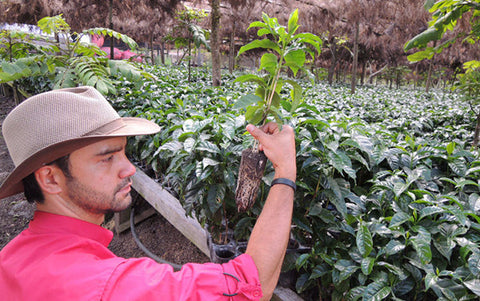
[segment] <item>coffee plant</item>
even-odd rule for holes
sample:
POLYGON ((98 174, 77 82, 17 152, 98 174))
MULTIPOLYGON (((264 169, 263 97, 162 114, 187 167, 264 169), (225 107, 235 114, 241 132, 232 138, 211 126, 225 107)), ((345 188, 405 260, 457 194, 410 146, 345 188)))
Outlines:
MULTIPOLYGON (((285 121, 296 129, 298 176, 292 234, 305 251, 288 253, 283 269, 293 269, 297 276, 294 289, 306 299, 330 298, 334 300, 462 300, 475 299, 479 297, 480 257, 480 209, 479 186, 480 161, 477 152, 470 147, 476 118, 457 94, 443 91, 428 93, 408 89, 392 90, 385 87, 360 87, 355 96, 349 93, 348 87, 307 83, 301 82, 305 100, 285 121)), ((260 201, 247 213, 238 213, 233 205, 236 172, 242 147, 251 142, 243 136, 246 121, 233 105, 238 98, 253 92, 251 86, 232 82, 238 75, 223 77, 224 87, 210 88, 209 76, 204 70, 196 69, 196 82, 188 84, 181 70, 156 67, 150 71, 160 80, 145 83, 141 90, 136 90, 127 82, 119 89, 120 97, 111 100, 122 114, 147 117, 162 125, 162 132, 153 137, 135 138, 130 145, 130 152, 136 161, 150 167, 152 176, 179 198, 186 210, 203 224, 213 225, 226 223, 221 217, 227 213, 229 226, 233 228, 238 239, 248 238, 249 231, 259 213, 273 175, 273 168, 268 165, 260 193, 260 201)), ((289 111, 288 103, 283 103, 279 109, 289 111)), ((278 93, 288 95, 288 89, 278 93)))

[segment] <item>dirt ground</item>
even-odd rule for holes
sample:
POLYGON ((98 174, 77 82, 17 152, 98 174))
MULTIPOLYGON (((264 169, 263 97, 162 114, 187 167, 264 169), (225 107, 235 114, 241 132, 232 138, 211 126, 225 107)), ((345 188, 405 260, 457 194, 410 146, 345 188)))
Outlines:
MULTIPOLYGON (((140 223, 136 227, 136 231, 138 236, 141 241, 150 251, 168 261, 179 264, 183 264, 189 262, 196 262, 201 263, 209 261, 209 258, 179 232, 167 221, 159 214, 155 214, 140 223)), ((27 227, 35 209, 34 205, 27 202, 22 194, 0 200, 0 249, 27 227)), ((127 230, 118 235, 116 233, 109 247, 116 255, 127 258, 132 257, 142 257, 147 255, 139 248, 134 240, 130 230, 127 230)), ((0 136, 0 182, 3 182, 4 179, 14 167, 2 136, 0 136)), ((14 105, 13 100, 0 96, 0 124, 14 105)), ((113 219, 107 225, 111 229, 113 225, 113 219)))

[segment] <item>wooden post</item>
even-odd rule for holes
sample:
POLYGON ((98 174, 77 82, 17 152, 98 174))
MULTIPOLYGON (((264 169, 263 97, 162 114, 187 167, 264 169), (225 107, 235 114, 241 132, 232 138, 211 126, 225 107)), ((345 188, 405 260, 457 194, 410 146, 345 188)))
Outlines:
POLYGON ((207 245, 207 237, 205 231, 198 221, 190 217, 187 217, 185 211, 178 200, 165 190, 157 183, 138 168, 136 173, 132 178, 133 182, 132 187, 149 203, 177 229, 194 244, 205 254, 208 256, 210 255, 209 249, 207 245))

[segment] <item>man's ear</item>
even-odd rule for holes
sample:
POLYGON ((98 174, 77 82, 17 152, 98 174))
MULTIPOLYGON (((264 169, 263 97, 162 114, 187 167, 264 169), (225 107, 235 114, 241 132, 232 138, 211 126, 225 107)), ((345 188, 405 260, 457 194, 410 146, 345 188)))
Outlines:
POLYGON ((57 166, 53 165, 45 165, 35 171, 34 174, 39 186, 45 193, 52 194, 57 194, 62 192, 62 187, 63 179, 62 177, 63 175, 61 171, 57 166))

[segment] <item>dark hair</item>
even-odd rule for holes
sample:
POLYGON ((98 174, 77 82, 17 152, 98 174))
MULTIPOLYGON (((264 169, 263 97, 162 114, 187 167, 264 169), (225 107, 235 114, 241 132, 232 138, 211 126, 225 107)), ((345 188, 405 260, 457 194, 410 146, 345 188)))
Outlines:
MULTIPOLYGON (((24 187, 24 194, 28 202, 31 203, 36 202, 43 203, 44 199, 43 193, 35 177, 34 173, 32 173, 26 177, 22 180, 24 187)), ((61 170, 67 178, 71 178, 69 167, 69 155, 66 155, 46 165, 57 165, 61 170)))

